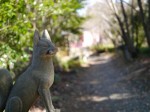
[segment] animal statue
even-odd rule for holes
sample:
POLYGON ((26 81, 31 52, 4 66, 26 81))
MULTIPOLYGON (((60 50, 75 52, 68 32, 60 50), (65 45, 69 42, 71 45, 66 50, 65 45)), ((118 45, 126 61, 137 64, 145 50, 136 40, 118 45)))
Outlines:
POLYGON ((10 73, 8 70, 0 68, 0 112, 4 112, 3 111, 5 108, 6 102, 10 91, 13 85, 13 81, 10 73))
POLYGON ((6 103, 5 112, 28 112, 30 108, 37 98, 40 96, 44 103, 46 108, 47 112, 60 112, 60 110, 58 109, 54 109, 54 105, 53 107, 50 91, 50 87, 52 86, 54 79, 54 68, 52 59, 55 54, 56 54, 57 50, 57 49, 55 46, 52 42, 47 30, 44 30, 42 37, 40 37, 39 32, 36 30, 34 34, 34 40, 33 38, 34 43, 33 50, 32 61, 30 65, 25 72, 22 73, 17 79, 10 93, 6 103))

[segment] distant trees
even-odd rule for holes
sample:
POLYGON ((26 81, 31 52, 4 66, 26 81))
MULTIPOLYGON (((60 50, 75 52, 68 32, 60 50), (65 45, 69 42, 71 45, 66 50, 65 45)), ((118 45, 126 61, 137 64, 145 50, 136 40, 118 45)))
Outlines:
MULTIPOLYGON (((112 36, 110 32, 110 30, 112 23, 110 22, 113 17, 109 8, 105 0, 101 0, 87 8, 86 13, 87 21, 83 24, 83 28, 88 31, 92 33, 92 34, 96 34, 98 38, 99 35, 100 41, 101 43, 102 41, 103 40, 107 40, 112 39, 110 40, 114 42, 114 38, 112 36), (109 39, 104 37, 110 37, 109 39)), ((102 42, 101 44, 103 44, 102 42)))
POLYGON ((140 48, 143 43, 145 39, 144 37, 146 37, 147 40, 146 41, 149 47, 150 47, 149 41, 150 39, 150 35, 149 31, 150 31, 149 27, 150 15, 149 10, 150 6, 149 2, 150 2, 149 0, 145 1, 147 0, 142 1, 140 0, 134 1, 136 0, 131 0, 128 2, 123 1, 125 0, 119 0, 115 3, 111 0, 107 0, 107 2, 112 11, 113 15, 114 13, 115 20, 112 20, 117 22, 120 28, 115 30, 117 30, 120 32, 122 39, 125 45, 126 49, 129 53, 132 58, 133 58, 136 56, 137 56, 139 48, 140 48))
POLYGON ((96 27, 100 35, 105 35, 105 37, 109 37, 112 41, 115 46, 123 45, 123 49, 128 55, 128 57, 133 58, 138 56, 139 50, 143 44, 147 45, 147 47, 150 47, 150 0, 129 0, 128 2, 124 0, 108 0, 104 1, 99 1, 93 5, 88 8, 87 15, 89 16, 89 20, 86 22, 85 27, 88 28, 96 27))
POLYGON ((0 32, 0 66, 5 67, 9 69, 14 68, 14 66, 18 65, 18 67, 22 67, 22 64, 14 64, 17 62, 21 62, 21 63, 28 60, 29 58, 29 52, 32 51, 32 36, 35 28, 39 29, 39 31, 41 31, 46 28, 49 32, 51 36, 53 41, 58 45, 56 46, 65 46, 65 40, 63 37, 63 33, 65 32, 70 33, 80 33, 80 24, 82 21, 84 19, 77 14, 77 10, 81 8, 82 4, 76 0, 69 0, 71 1, 65 0, 0 0, 0 32))

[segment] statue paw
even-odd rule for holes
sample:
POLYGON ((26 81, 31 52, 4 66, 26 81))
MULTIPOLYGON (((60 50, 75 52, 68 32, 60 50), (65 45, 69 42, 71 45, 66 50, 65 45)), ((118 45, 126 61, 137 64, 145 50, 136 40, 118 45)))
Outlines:
POLYGON ((55 111, 53 112, 60 112, 60 109, 55 109, 55 111))
POLYGON ((60 109, 54 109, 49 112, 60 112, 60 109))

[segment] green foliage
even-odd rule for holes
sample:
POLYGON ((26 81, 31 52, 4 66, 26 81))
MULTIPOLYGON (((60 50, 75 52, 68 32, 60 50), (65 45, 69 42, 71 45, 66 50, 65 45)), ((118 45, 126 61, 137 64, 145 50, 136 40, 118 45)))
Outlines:
POLYGON ((74 33, 76 34, 80 33, 80 25, 81 23, 84 19, 77 14, 77 10, 83 6, 78 2, 75 0, 67 1, 69 0, 57 0, 57 2, 51 1, 52 2, 48 2, 51 0, 45 0, 42 2, 37 2, 34 7, 34 4, 32 7, 33 10, 36 10, 36 12, 34 16, 34 18, 36 18, 35 22, 36 26, 39 30, 46 29, 44 28, 48 29, 53 41, 59 46, 65 46, 66 44, 65 35, 70 33, 74 33), (66 34, 64 35, 62 35, 64 32, 66 34))
POLYGON ((58 45, 56 46, 65 46, 67 41, 66 40, 66 35, 63 35, 63 32, 72 33, 80 33, 80 25, 81 23, 84 19, 77 14, 77 10, 83 6, 78 1, 74 0, 54 0, 56 1, 50 0, 42 0, 37 1, 33 0, 25 0, 27 1, 21 0, 0 0, 0 32, 0 66, 2 67, 6 67, 9 69, 14 69, 14 67, 18 67, 23 65, 24 62, 29 61, 30 51, 32 51, 32 38, 35 27, 36 28, 40 31, 45 30, 43 29, 48 29, 53 41, 58 45), (15 65, 19 63, 21 64, 19 65, 15 65))
POLYGON ((99 45, 92 46, 90 49, 94 52, 100 52, 98 53, 107 52, 113 52, 115 50, 114 46, 110 45, 106 45, 98 44, 99 45))
POLYGON ((66 61, 62 61, 60 64, 60 65, 64 71, 68 71, 79 68, 80 66, 81 68, 81 60, 80 59, 76 59, 72 58, 74 59, 70 59, 66 61))
POLYGON ((150 48, 145 47, 141 47, 140 50, 139 50, 142 55, 146 57, 150 57, 150 48))
POLYGON ((31 28, 31 24, 26 19, 24 15, 25 13, 26 15, 26 9, 24 0, 19 0, 17 3, 16 0, 9 0, 5 1, 1 0, 0 3, 0 24, 0 50, 1 48, 0 55, 0 64, 2 67, 6 67, 9 69, 13 68, 15 62, 20 61, 20 60, 27 61, 29 56, 28 55, 28 54, 24 52, 25 48, 30 45, 31 45, 31 39, 29 38, 28 29, 31 28))

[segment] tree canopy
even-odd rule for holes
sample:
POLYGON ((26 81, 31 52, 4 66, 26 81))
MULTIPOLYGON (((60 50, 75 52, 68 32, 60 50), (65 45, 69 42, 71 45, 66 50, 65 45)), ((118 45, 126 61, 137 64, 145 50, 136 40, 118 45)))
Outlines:
POLYGON ((78 9, 82 8, 82 4, 79 2, 75 0, 69 0, 71 1, 65 0, 13 0, 0 0, 0 32, 0 50, 1 48, 0 55, 0 64, 2 67, 6 67, 9 69, 13 68, 15 63, 18 62, 27 61, 29 58, 29 54, 31 50, 32 52, 32 38, 34 30, 37 29, 41 32, 42 30, 47 29, 48 29, 53 41, 59 46, 66 44, 64 43, 63 32, 68 33, 80 33, 80 24, 83 20, 83 18, 78 15, 77 12, 78 9))

